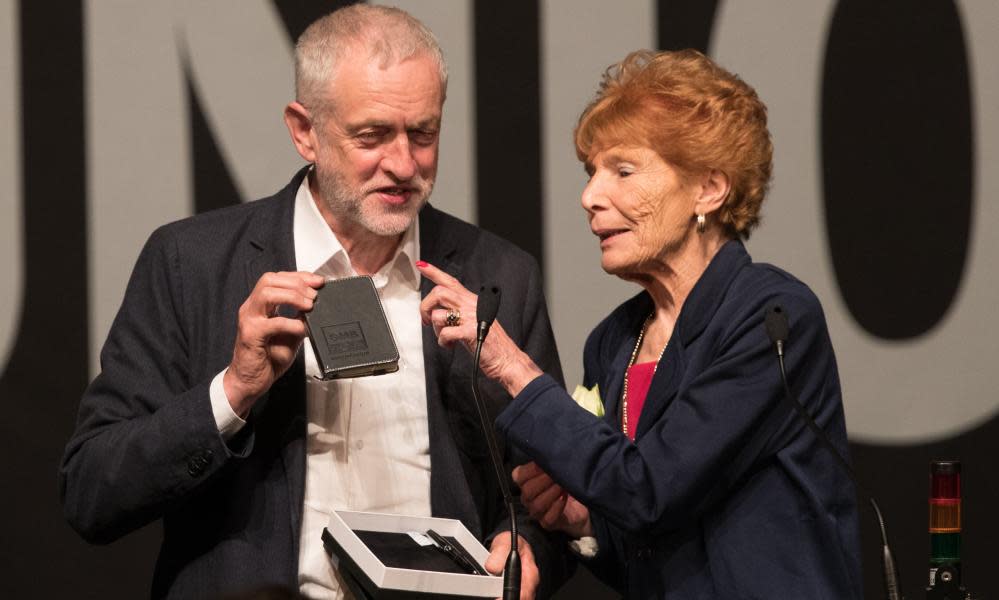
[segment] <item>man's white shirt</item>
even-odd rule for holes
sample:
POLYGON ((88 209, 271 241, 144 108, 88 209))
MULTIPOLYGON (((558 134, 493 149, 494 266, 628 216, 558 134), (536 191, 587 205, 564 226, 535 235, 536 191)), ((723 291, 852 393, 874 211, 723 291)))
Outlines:
MULTIPOLYGON (((299 591, 311 598, 341 598, 345 597, 320 537, 334 509, 430 516, 430 461, 419 286, 420 276, 413 263, 419 259, 418 220, 406 231, 394 256, 372 277, 400 352, 399 372, 379 376, 324 382, 315 378, 320 373, 309 339, 302 344, 305 356, 307 421, 306 472, 299 558, 299 591)), ((356 275, 345 250, 320 214, 305 178, 296 195, 293 230, 297 269, 336 279, 356 275)), ((210 391, 215 419, 224 438, 232 437, 245 423, 230 408, 222 384, 223 371, 213 380, 210 391)))

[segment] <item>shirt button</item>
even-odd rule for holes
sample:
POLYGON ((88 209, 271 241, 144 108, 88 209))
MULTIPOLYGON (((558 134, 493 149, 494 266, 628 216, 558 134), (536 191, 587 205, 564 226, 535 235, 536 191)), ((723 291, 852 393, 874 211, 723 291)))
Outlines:
POLYGON ((364 445, 364 444, 363 440, 357 440, 353 445, 355 450, 359 450, 363 449, 364 445))

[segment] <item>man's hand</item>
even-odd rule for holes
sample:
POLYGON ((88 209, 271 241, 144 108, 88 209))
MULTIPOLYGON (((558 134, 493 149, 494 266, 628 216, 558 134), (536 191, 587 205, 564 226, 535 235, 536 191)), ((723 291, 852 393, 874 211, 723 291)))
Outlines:
MULTIPOLYGON (((518 553, 520 557, 521 569, 521 585, 520 596, 521 600, 533 600, 535 596, 540 580, 540 575, 534 557, 533 552, 529 544, 523 537, 518 535, 518 553)), ((511 544, 511 536, 509 532, 501 532, 493 540, 490 547, 490 554, 485 563, 486 570, 495 575, 501 574, 506 566, 511 544)))
POLYGON ((545 529, 562 531, 575 538, 579 538, 592 535, 592 528, 587 508, 568 494, 556 483, 534 461, 514 468, 512 473, 513 479, 521 491, 521 501, 531 516, 539 522, 545 529))
POLYGON ((297 311, 310 311, 317 294, 316 289, 322 287, 325 278, 309 272, 280 272, 263 274, 250 294, 239 310, 237 334, 232 360, 223 379, 224 390, 234 412, 244 419, 254 404, 290 366, 307 331, 305 324, 300 318, 288 318, 277 315, 279 307, 286 306, 297 311))

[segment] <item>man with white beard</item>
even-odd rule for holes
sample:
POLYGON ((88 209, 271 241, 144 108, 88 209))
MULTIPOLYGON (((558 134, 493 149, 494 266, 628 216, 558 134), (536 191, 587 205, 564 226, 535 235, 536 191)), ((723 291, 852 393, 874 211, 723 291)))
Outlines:
MULTIPOLYGON (((443 268, 474 290, 487 281, 503 286, 504 303, 498 317, 509 334, 549 373, 560 371, 536 261, 511 244, 426 205, 436 178, 439 136, 448 73, 438 44, 426 27, 399 9, 357 4, 320 18, 303 33, 296 46, 296 98, 283 113, 295 148, 308 164, 275 196, 166 225, 152 235, 139 258, 102 355, 102 370, 82 398, 77 428, 66 449, 60 473, 66 519, 88 540, 104 544, 154 520, 163 519, 164 539, 153 582, 153 597, 208 597, 275 584, 310 597, 341 598, 345 592, 319 537, 334 509, 456 518, 491 548, 488 570, 501 572, 510 544, 504 506, 469 394, 472 362, 465 353, 439 347, 431 330, 420 325, 419 302, 434 284, 421 279, 415 263, 426 261, 443 268), (309 311, 326 278, 372 275, 400 350, 400 370, 394 374, 352 380, 322 382, 300 313, 309 311)), ((522 524, 523 598, 549 595, 564 575, 562 554, 542 530, 526 519, 522 524)), ((494 412, 510 399, 500 388, 489 386, 483 395, 494 412)))

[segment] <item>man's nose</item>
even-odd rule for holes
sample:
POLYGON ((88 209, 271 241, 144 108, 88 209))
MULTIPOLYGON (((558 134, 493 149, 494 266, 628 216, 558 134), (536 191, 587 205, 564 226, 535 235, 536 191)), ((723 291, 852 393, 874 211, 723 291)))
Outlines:
POLYGON ((413 178, 416 174, 418 169, 416 160, 412 152, 412 147, 407 135, 402 134, 397 136, 387 146, 382 162, 382 168, 398 180, 405 181, 413 178))

